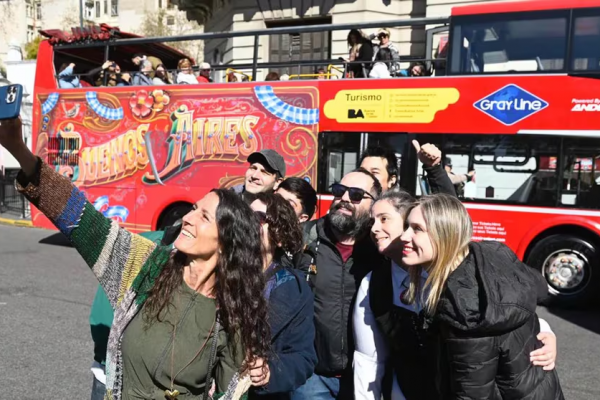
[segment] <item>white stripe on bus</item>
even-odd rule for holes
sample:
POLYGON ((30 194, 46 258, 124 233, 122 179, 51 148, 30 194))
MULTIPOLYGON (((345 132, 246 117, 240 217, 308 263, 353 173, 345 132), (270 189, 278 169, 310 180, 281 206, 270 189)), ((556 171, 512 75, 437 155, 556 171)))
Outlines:
POLYGON ((587 137, 593 137, 597 138, 600 137, 600 130, 520 130, 516 133, 520 134, 539 135, 549 135, 564 136, 587 137))
MULTIPOLYGON (((583 216, 596 217, 600 217, 600 211, 560 208, 547 208, 527 206, 502 205, 488 204, 463 203, 464 206, 468 209, 514 212, 525 213, 552 214, 555 215, 583 216)), ((332 200, 335 198, 331 195, 319 195, 319 200, 332 200)))

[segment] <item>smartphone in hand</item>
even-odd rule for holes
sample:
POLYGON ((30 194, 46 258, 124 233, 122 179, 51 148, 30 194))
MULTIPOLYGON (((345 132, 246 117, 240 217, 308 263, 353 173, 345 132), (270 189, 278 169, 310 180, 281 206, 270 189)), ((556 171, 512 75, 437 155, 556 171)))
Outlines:
POLYGON ((23 87, 18 84, 11 84, 6 86, 0 86, 0 120, 14 119, 18 117, 20 113, 23 91, 23 87))

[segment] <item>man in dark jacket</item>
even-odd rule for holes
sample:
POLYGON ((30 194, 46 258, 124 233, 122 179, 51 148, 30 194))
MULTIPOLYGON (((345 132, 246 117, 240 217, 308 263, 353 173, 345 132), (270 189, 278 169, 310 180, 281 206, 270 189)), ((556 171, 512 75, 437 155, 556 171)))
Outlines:
POLYGON ((309 223, 315 228, 317 237, 308 247, 299 264, 302 269, 309 274, 309 282, 313 288, 315 308, 315 344, 318 360, 314 375, 292 395, 294 399, 319 399, 336 398, 353 399, 352 386, 351 356, 353 345, 348 341, 352 338, 350 320, 353 300, 360 282, 368 272, 381 261, 379 254, 367 235, 370 227, 370 208, 374 200, 381 192, 381 185, 375 176, 362 167, 347 174, 340 183, 332 185, 332 191, 335 197, 327 216, 309 223))

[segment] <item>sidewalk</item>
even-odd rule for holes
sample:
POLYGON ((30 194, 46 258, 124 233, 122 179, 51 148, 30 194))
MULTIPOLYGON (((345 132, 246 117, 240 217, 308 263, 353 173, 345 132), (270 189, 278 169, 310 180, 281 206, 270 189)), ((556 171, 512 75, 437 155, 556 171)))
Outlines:
POLYGON ((21 213, 16 211, 11 210, 7 210, 0 213, 0 224, 16 226, 25 227, 31 227, 33 226, 30 218, 22 218, 21 213))

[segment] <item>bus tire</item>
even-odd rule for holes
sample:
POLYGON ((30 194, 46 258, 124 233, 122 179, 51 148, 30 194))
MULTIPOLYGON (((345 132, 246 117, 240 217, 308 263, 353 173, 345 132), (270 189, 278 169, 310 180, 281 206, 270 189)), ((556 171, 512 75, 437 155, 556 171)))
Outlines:
POLYGON ((184 216, 193 208, 192 204, 186 203, 177 203, 167 208, 160 217, 157 224, 157 230, 162 230, 173 225, 184 216))
POLYGON ((588 306, 599 300, 598 291, 600 287, 600 251, 593 241, 568 234, 556 234, 544 238, 535 244, 529 253, 526 262, 529 266, 541 271, 548 284, 549 297, 545 303, 549 305, 554 305, 566 307, 579 307, 588 306))

